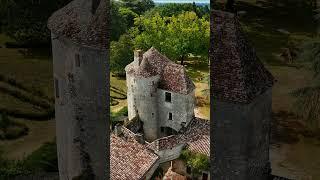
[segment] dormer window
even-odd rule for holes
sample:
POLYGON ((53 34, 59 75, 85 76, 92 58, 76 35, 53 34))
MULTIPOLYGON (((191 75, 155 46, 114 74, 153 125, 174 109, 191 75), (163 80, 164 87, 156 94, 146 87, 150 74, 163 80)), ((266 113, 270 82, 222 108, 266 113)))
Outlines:
POLYGON ((171 102, 171 93, 167 92, 165 92, 165 101, 167 102, 171 102))
POLYGON ((169 115, 168 120, 172 120, 172 113, 169 113, 169 115))
POLYGON ((75 54, 75 65, 76 67, 80 67, 80 55, 79 54, 75 54))

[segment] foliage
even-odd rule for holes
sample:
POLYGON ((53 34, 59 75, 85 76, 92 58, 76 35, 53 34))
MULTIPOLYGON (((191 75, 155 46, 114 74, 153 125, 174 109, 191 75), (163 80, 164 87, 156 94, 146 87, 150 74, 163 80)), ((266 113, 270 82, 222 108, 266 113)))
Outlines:
POLYGON ((27 126, 26 125, 12 120, 4 113, 0 113, 0 140, 3 139, 15 139, 24 135, 27 135, 29 130, 27 126))
POLYGON ((32 170, 33 172, 38 171, 53 172, 57 172, 58 170, 58 164, 57 151, 56 142, 55 140, 52 142, 48 142, 43 144, 40 148, 33 152, 28 156, 24 159, 24 166, 28 169, 32 170))
POLYGON ((13 0, 0 0, 0 16, 6 17, 2 19, 2 24, 5 24, 4 30, 6 34, 18 42, 21 43, 33 44, 38 43, 46 43, 50 42, 50 33, 47 27, 47 20, 52 13, 63 6, 71 0, 53 0, 43 1, 39 0, 35 1, 13 0))
POLYGON ((159 13, 160 16, 165 17, 170 17, 175 15, 176 16, 184 12, 186 12, 191 11, 196 13, 199 18, 204 17, 207 19, 209 19, 209 11, 210 11, 208 6, 198 6, 194 3, 167 3, 169 4, 164 4, 151 9, 144 14, 144 16, 148 17, 152 16, 157 13, 159 13))
POLYGON ((184 13, 170 17, 162 17, 159 13, 155 14, 151 17, 141 16, 135 19, 135 27, 130 31, 135 37, 134 42, 135 48, 146 50, 153 46, 168 57, 173 60, 180 60, 182 64, 183 61, 190 53, 194 55, 200 55, 203 59, 207 59, 208 50, 209 46, 209 22, 204 18, 200 18, 193 12, 184 12, 184 13))
POLYGON ((210 165, 208 157, 206 155, 198 153, 194 153, 186 149, 182 151, 180 158, 184 160, 188 166, 189 166, 192 168, 192 172, 194 175, 198 175, 203 171, 204 171, 208 170, 210 165))
POLYGON ((314 87, 305 87, 292 92, 291 94, 297 98, 296 102, 295 102, 293 110, 300 116, 307 120, 308 126, 312 129, 316 129, 320 127, 320 113, 319 115, 320 109, 320 104, 319 106, 320 98, 320 86, 316 86, 314 87))
POLYGON ((10 160, 5 158, 3 152, 4 154, 3 148, 0 147, 0 178, 11 178, 20 175, 28 175, 39 171, 46 172, 58 172, 57 156, 56 145, 55 141, 51 142, 49 142, 44 144, 38 149, 22 160, 10 160))
POLYGON ((320 109, 319 103, 320 99, 320 86, 317 84, 320 84, 319 80, 320 66, 320 38, 318 35, 317 37, 309 40, 304 43, 301 48, 302 50, 298 56, 300 61, 311 62, 314 73, 315 81, 317 81, 315 86, 303 87, 299 89, 292 92, 291 94, 297 98, 296 102, 295 102, 293 110, 299 115, 303 117, 303 118, 307 120, 308 124, 312 129, 316 129, 320 127, 320 113, 319 115, 320 109))
POLYGON ((112 127, 118 123, 118 118, 122 116, 128 116, 128 109, 126 105, 125 107, 124 107, 117 112, 111 112, 111 125, 112 127))
POLYGON ((119 74, 117 73, 123 74, 125 66, 129 64, 133 59, 133 44, 132 39, 129 34, 125 34, 120 37, 119 41, 112 41, 110 45, 110 69, 112 73, 119 74))
POLYGON ((134 18, 135 18, 142 14, 154 6, 153 1, 149 0, 133 0, 117 1, 113 0, 112 2, 111 0, 111 41, 117 41, 121 35, 125 33, 128 29, 133 26, 134 22, 134 18))
POLYGON ((154 7, 154 2, 151 0, 122 0, 122 1, 124 5, 124 6, 129 8, 135 12, 135 13, 141 15, 139 14, 143 14, 146 11, 154 7))
POLYGON ((302 51, 299 56, 299 60, 302 61, 310 62, 312 63, 313 71, 315 72, 315 76, 318 76, 320 72, 320 36, 316 36, 318 37, 315 37, 306 41, 302 46, 302 51))

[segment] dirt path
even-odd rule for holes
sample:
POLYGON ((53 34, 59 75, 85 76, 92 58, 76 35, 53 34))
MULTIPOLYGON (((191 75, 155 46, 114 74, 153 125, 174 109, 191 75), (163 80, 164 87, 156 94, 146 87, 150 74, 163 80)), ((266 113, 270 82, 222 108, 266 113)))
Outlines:
POLYGON ((16 140, 12 140, 0 141, 0 146, 2 146, 3 147, 7 158, 12 159, 21 159, 37 149, 44 143, 53 140, 55 136, 55 122, 54 120, 42 121, 32 121, 19 119, 18 121, 20 121, 26 124, 29 128, 29 134, 16 140))

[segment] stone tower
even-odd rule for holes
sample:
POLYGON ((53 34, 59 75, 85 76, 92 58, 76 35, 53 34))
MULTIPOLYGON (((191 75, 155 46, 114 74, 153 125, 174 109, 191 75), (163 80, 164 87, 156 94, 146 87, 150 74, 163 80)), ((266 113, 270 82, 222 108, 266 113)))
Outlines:
POLYGON ((158 115, 157 106, 157 87, 160 77, 150 66, 151 66, 148 61, 147 57, 143 57, 143 52, 139 50, 134 52, 134 65, 136 70, 132 76, 127 73, 128 107, 131 111, 128 111, 129 120, 138 115, 140 119, 143 123, 144 130, 144 134, 147 140, 152 140, 157 139, 159 135, 158 128, 159 127, 157 119, 158 115))
POLYGON ((75 0, 56 12, 49 18, 48 27, 51 31, 52 43, 55 96, 55 109, 56 131, 59 171, 61 180, 70 180, 74 178, 85 175, 89 179, 106 180, 107 162, 106 156, 108 124, 108 117, 109 105, 107 104, 109 91, 107 84, 109 77, 107 70, 108 44, 107 39, 108 35, 107 22, 107 2, 104 0, 75 0))
POLYGON ((228 180, 267 180, 270 174, 269 151, 269 136, 272 107, 272 88, 274 80, 272 75, 267 71, 259 60, 253 48, 251 48, 242 31, 238 19, 234 14, 213 10, 211 16, 211 46, 210 50, 211 86, 211 93, 214 99, 212 103, 211 118, 213 122, 212 138, 213 142, 212 146, 213 154, 213 179, 228 180))
POLYGON ((147 52, 135 51, 134 56, 134 61, 126 66, 127 88, 128 112, 129 120, 137 116, 143 123, 143 129, 146 140, 150 142, 156 139, 169 134, 173 134, 179 131, 182 127, 186 127, 193 118, 194 117, 195 87, 191 79, 187 76, 185 68, 181 65, 176 64, 160 53, 154 48, 150 48, 147 52))

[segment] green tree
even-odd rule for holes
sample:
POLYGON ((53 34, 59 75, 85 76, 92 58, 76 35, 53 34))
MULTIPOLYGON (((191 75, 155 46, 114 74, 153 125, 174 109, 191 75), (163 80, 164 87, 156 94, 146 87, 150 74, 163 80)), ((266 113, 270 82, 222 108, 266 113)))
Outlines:
POLYGON ((48 43, 50 40, 50 33, 47 27, 47 20, 52 13, 66 4, 72 0, 50 0, 46 1, 36 0, 31 1, 17 0, 0 0, 0 16, 3 17, 2 21, 4 32, 19 43, 48 43))
POLYGON ((174 15, 178 15, 184 12, 191 11, 196 13, 199 18, 200 16, 200 18, 204 16, 207 18, 209 18, 209 13, 210 11, 208 6, 196 6, 194 2, 194 4, 190 3, 168 3, 170 4, 165 4, 158 6, 155 7, 151 9, 144 14, 144 16, 151 16, 157 13, 159 13, 160 16, 165 16, 170 17, 174 15))
POLYGON ((186 150, 186 149, 182 151, 181 155, 181 159, 183 159, 187 165, 191 167, 192 169, 192 175, 196 177, 196 176, 200 175, 202 171, 204 171, 208 170, 210 166, 209 159, 206 155, 198 153, 194 153, 189 150, 186 150))
POLYGON ((135 12, 135 13, 140 15, 147 11, 148 10, 154 7, 155 6, 153 1, 151 0, 122 0, 121 2, 123 3, 125 7, 129 8, 135 12))
POLYGON ((179 60, 183 65, 183 61, 191 54, 202 57, 202 59, 207 60, 207 57, 209 45, 209 22, 204 18, 200 18, 193 12, 184 12, 184 13, 170 17, 163 17, 158 13, 151 17, 147 17, 141 16, 135 19, 135 27, 131 32, 135 37, 134 42, 135 47, 141 49, 146 50, 152 46, 156 48, 170 58, 170 59, 178 61, 179 60))
POLYGON ((110 47, 110 70, 115 74, 119 75, 123 75, 125 66, 129 64, 129 63, 133 61, 133 45, 131 36, 127 34, 123 34, 119 39, 119 41, 112 41, 110 47))
POLYGON ((320 98, 320 42, 320 37, 318 36, 314 38, 306 41, 302 46, 302 50, 299 55, 298 60, 305 62, 310 63, 312 68, 314 72, 314 85, 306 87, 301 88, 291 93, 297 98, 293 109, 296 113, 304 118, 308 123, 309 127, 316 129, 320 129, 320 104, 319 106, 320 98))

